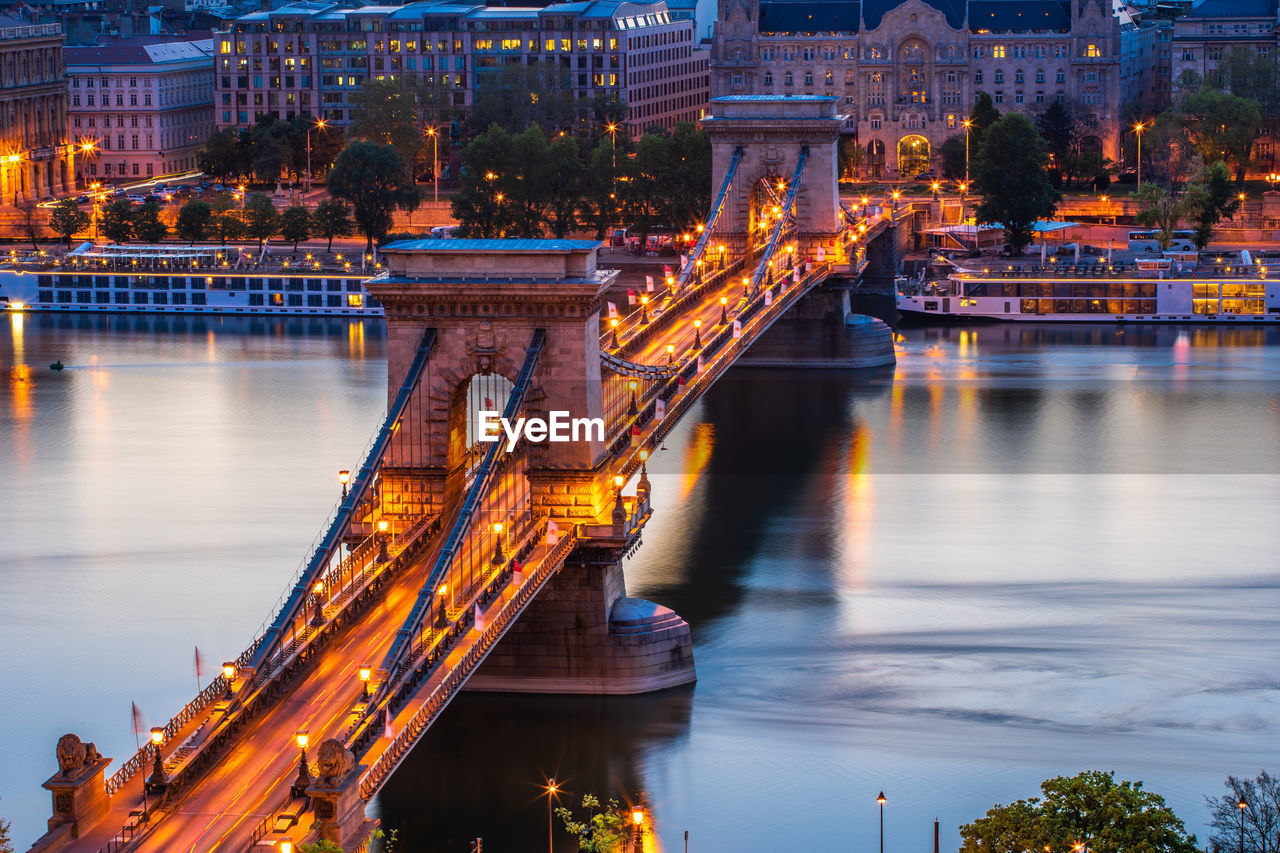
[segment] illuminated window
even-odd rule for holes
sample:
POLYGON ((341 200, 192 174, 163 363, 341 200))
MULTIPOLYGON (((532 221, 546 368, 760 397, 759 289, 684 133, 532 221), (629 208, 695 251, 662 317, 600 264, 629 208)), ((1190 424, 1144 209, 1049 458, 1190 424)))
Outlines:
POLYGON ((359 309, 363 307, 363 294, 347 294, 347 307, 359 309))
POLYGON ((1101 52, 1097 45, 1093 44, 1088 44, 1085 51, 1085 56, 1089 58, 1097 58, 1101 56, 1101 52))
POLYGON ((993 58, 1005 58, 1005 46, 1001 45, 995 45, 992 49, 992 54, 993 58))

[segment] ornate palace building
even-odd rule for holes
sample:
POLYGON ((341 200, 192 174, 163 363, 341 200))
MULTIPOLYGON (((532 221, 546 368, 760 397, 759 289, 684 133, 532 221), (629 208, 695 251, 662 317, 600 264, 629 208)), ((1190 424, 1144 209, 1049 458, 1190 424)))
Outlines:
POLYGON ((980 91, 989 93, 999 111, 1039 112, 1055 100, 1064 101, 1088 128, 1084 142, 1119 160, 1117 125, 1122 97, 1120 25, 1107 0, 820 0, 721 0, 713 41, 711 94, 824 94, 839 97, 847 119, 845 132, 863 149, 863 173, 877 178, 910 178, 930 168, 936 148, 949 136, 965 133, 963 123, 980 91))
POLYGON ((25 199, 39 200, 71 188, 73 154, 67 127, 67 87, 63 76, 62 29, 57 23, 31 24, 0 15, 0 199, 6 204, 16 204, 25 199))

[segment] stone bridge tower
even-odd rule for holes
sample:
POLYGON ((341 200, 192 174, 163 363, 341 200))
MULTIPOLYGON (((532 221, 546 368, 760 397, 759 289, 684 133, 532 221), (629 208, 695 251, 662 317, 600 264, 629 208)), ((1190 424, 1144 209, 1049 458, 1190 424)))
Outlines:
POLYGON ((701 123, 711 137, 713 168, 712 192, 719 192, 736 150, 741 148, 742 155, 722 213, 714 229, 736 246, 745 246, 754 223, 753 209, 759 205, 761 181, 777 186, 779 181, 790 181, 803 149, 809 152, 795 204, 802 251, 833 247, 842 223, 837 176, 838 165, 837 144, 846 116, 837 113, 837 97, 814 95, 778 96, 722 96, 711 100, 712 115, 701 123))

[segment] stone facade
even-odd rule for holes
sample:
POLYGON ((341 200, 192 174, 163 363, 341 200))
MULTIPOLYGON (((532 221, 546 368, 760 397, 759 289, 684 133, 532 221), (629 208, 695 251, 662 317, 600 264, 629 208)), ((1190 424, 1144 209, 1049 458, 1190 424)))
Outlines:
POLYGON ((68 136, 67 117, 67 87, 63 75, 62 29, 57 23, 31 24, 0 16, 0 200, 7 204, 17 204, 24 200, 40 200, 70 189, 75 155, 68 136))
POLYGON ((963 125, 979 92, 990 93, 999 111, 1039 112, 1055 100, 1065 101, 1092 130, 1085 142, 1110 157, 1118 158, 1117 122, 1120 109, 1120 26, 1105 0, 1073 0, 1068 4, 1023 4, 1001 0, 962 0, 952 3, 906 0, 886 9, 871 3, 823 2, 801 4, 763 0, 720 0, 720 14, 713 41, 711 94, 830 95, 840 99, 840 112, 848 116, 842 133, 862 148, 863 176, 908 179, 931 168, 936 149, 947 137, 964 134, 963 125))
POLYGON ((196 159, 213 129, 211 40, 186 41, 145 36, 130 39, 105 40, 98 44, 65 49, 70 98, 69 116, 81 159, 77 176, 83 187, 96 181, 133 180, 171 174, 196 168, 196 159))

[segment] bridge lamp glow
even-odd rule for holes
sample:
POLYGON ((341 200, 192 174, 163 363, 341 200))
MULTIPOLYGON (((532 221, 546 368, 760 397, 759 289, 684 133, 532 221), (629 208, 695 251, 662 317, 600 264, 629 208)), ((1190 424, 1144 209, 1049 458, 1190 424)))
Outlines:
POLYGON ((279 849, 280 853, 293 853, 293 845, 291 841, 287 840, 282 840, 279 844, 279 849))
POLYGON ((616 475, 614 478, 614 484, 616 489, 621 490, 621 489, 625 483, 625 478, 621 475, 616 475))
POLYGON ((702 224, 698 224, 696 229, 699 234, 703 233, 705 229, 704 225, 702 224))
POLYGON ((227 662, 222 665, 222 673, 224 678, 228 681, 235 679, 237 672, 237 665, 233 662, 227 662))
POLYGON ((164 738, 164 729, 160 727, 153 727, 150 734, 151 742, 157 749, 163 744, 164 738))
POLYGON ((307 748, 309 741, 309 734, 307 730, 298 730, 295 735, 295 741, 300 750, 304 750, 307 748))
POLYGON ((666 348, 668 357, 669 364, 674 360, 674 352, 675 348, 674 344, 667 344, 666 348))
POLYGON ((362 697, 366 702, 370 699, 369 688, 369 684, 372 674, 372 668, 366 665, 359 668, 359 677, 362 683, 362 697))
POLYGON ((899 199, 900 195, 899 191, 895 189, 892 193, 892 198, 895 200, 899 199))
POLYGON ((379 533, 386 533, 388 529, 388 522, 385 520, 379 520, 377 524, 377 528, 379 533))

